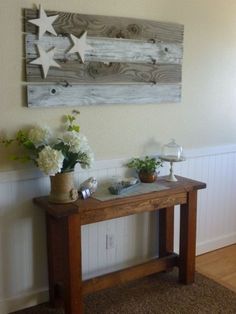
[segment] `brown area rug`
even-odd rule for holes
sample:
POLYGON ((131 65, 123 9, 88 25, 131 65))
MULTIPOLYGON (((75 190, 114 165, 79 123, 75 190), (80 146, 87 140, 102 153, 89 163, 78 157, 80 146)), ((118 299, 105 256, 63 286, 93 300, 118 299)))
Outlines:
MULTIPOLYGON (((186 314, 196 313, 201 314, 207 313, 216 314, 221 314, 236 313, 236 295, 235 293, 200 274, 196 273, 196 279, 194 284, 186 286, 178 283, 177 271, 166 273, 160 273, 113 288, 89 295, 85 300, 85 314, 147 314, 156 313, 169 314, 173 313, 186 314)), ((64 311, 51 309, 46 303, 39 306, 16 312, 18 314, 62 314, 64 311)))

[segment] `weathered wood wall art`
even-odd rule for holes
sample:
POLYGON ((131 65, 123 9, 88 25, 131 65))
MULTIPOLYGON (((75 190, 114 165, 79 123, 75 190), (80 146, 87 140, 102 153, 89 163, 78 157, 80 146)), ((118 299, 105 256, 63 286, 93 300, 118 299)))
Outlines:
POLYGON ((26 53, 26 63, 28 106, 35 107, 91 105, 100 104, 136 104, 180 102, 181 96, 181 80, 183 49, 183 38, 184 26, 179 24, 159 22, 137 19, 55 12, 49 11, 45 12, 41 7, 39 12, 35 10, 25 9, 26 53))

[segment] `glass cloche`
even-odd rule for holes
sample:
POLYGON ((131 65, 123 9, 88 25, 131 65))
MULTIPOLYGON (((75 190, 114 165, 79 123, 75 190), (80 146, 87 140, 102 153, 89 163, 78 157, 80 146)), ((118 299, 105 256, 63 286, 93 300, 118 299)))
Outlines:
POLYGON ((172 182, 178 181, 174 174, 173 169, 173 163, 176 162, 180 162, 185 160, 185 158, 183 155, 183 151, 182 146, 178 145, 173 138, 168 144, 162 146, 162 152, 160 158, 161 160, 165 161, 170 162, 170 172, 168 177, 167 178, 168 181, 174 181, 172 182))
POLYGON ((185 158, 183 158, 183 151, 182 146, 178 145, 175 141, 174 139, 170 139, 172 140, 167 144, 163 145, 162 149, 162 153, 161 158, 162 156, 163 160, 170 161, 175 161, 173 162, 180 161, 185 158))

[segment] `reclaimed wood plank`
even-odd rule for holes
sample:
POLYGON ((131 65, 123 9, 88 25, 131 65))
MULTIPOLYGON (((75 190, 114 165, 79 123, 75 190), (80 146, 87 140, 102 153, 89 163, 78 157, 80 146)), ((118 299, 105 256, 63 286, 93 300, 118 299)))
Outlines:
MULTIPOLYGON (((87 44, 93 47, 93 50, 87 50, 85 54, 85 61, 108 62, 124 62, 147 63, 153 64, 160 63, 182 64, 183 48, 182 44, 174 43, 150 43, 143 41, 137 40, 117 39, 103 38, 87 37, 87 44)), ((31 60, 38 57, 37 43, 46 51, 55 47, 56 47, 54 58, 56 59, 73 61, 71 60, 80 60, 77 53, 69 54, 67 53, 73 45, 70 38, 62 36, 57 37, 49 36, 45 36, 39 40, 37 39, 36 35, 28 34, 26 36, 26 58, 31 60)))
POLYGON ((184 26, 179 24, 150 21, 137 19, 75 14, 51 11, 47 12, 47 16, 59 14, 58 18, 53 25, 59 36, 46 35, 38 41, 37 34, 38 30, 36 26, 26 21, 38 17, 38 10, 31 10, 25 9, 26 50, 26 71, 28 81, 44 83, 51 85, 28 85, 28 106, 58 106, 131 103, 146 103, 179 102, 181 95, 181 77, 183 50, 183 36, 184 26), (42 81, 41 67, 29 64, 30 61, 38 57, 37 44, 41 45, 46 51, 56 46, 55 58, 62 68, 50 68, 48 78, 42 81), (79 37, 84 31, 88 31, 87 43, 94 49, 86 51, 85 58, 86 64, 81 64, 78 54, 67 54, 73 43, 68 35, 72 34, 79 37), (133 85, 133 83, 143 83, 140 85, 133 85), (65 86, 65 81, 70 83, 65 86), (108 85, 102 85, 108 81, 108 85), (82 85, 72 85, 76 83, 82 85))
MULTIPOLYGON (((93 218, 88 210, 83 213, 81 220, 81 225, 89 224, 102 221, 109 219, 117 218, 127 216, 133 214, 141 213, 145 211, 156 211, 165 208, 165 209, 173 204, 173 201, 176 205, 179 204, 184 204, 186 201, 186 194, 182 192, 183 193, 178 193, 171 197, 167 199, 164 197, 158 197, 153 200, 147 200, 143 201, 141 200, 137 201, 136 205, 133 204, 132 208, 128 205, 122 204, 122 206, 118 205, 112 208, 108 205, 93 211, 93 218), (135 205, 135 210, 133 209, 135 205)), ((168 243, 168 239, 166 242, 168 243)))
POLYGON ((83 64, 76 61, 69 62, 58 62, 62 68, 50 68, 47 78, 43 80, 41 69, 38 65, 28 64, 26 71, 27 77, 27 81, 32 82, 52 82, 54 83, 66 81, 70 83, 102 83, 113 82, 119 83, 142 82, 172 83, 181 83, 181 65, 165 64, 161 64, 153 65, 149 64, 123 63, 111 63, 91 62, 83 64))
MULTIPOLYGON (((73 13, 69 13, 53 11, 46 11, 48 16, 59 14, 58 18, 53 25, 58 34, 72 33, 76 36, 80 36, 83 31, 87 30, 89 36, 108 37, 113 38, 146 39, 146 40, 153 39, 159 42, 163 41, 170 42, 182 43, 183 41, 184 26, 178 23, 174 23, 155 21, 133 18, 118 17, 97 15, 90 15, 73 13)), ((32 24, 27 22, 27 20, 37 18, 38 16, 38 10, 25 9, 25 31, 36 34, 38 28, 32 24)))
POLYGON ((28 99, 28 105, 31 107, 44 107, 67 106, 92 105, 99 104, 99 105, 112 104, 138 104, 180 102, 181 94, 181 84, 164 84, 160 85, 148 84, 145 85, 141 84, 117 85, 108 84, 104 85, 100 84, 95 85, 89 84, 84 85, 73 85, 69 86, 55 85, 27 85, 28 99))
MULTIPOLYGON (((159 245, 159 257, 167 256, 168 255, 173 252, 174 244, 174 207, 173 205, 168 207, 160 209, 159 214, 159 221, 158 225, 159 235, 158 239, 159 245)), ((186 203, 186 196, 185 194, 183 198, 186 203)))
POLYGON ((195 271, 195 267, 196 245, 196 230, 197 208, 197 191, 190 191, 187 196, 187 203, 180 206, 180 250, 179 248, 180 256, 179 279, 180 283, 189 284, 194 283, 195 271))

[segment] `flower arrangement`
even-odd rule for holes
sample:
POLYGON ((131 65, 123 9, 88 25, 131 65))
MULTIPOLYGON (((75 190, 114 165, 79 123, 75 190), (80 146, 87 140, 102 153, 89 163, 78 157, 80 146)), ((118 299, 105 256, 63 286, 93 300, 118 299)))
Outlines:
POLYGON ((6 147, 15 142, 25 150, 26 154, 22 156, 13 156, 12 159, 24 162, 33 161, 40 170, 46 174, 52 176, 58 173, 63 173, 72 171, 78 162, 82 168, 89 167, 93 161, 93 154, 91 149, 85 136, 80 133, 80 127, 76 120, 76 116, 80 113, 77 111, 73 111, 71 115, 67 115, 64 117, 63 128, 65 130, 53 136, 50 130, 46 127, 36 126, 29 129, 21 129, 18 131, 13 139, 8 139, 4 138, 0 139, 0 143, 4 144, 6 147))
POLYGON ((143 171, 141 172, 154 173, 158 167, 162 166, 162 161, 153 157, 146 156, 145 158, 135 158, 131 159, 131 161, 127 163, 127 165, 129 168, 133 168, 138 172, 143 171))

